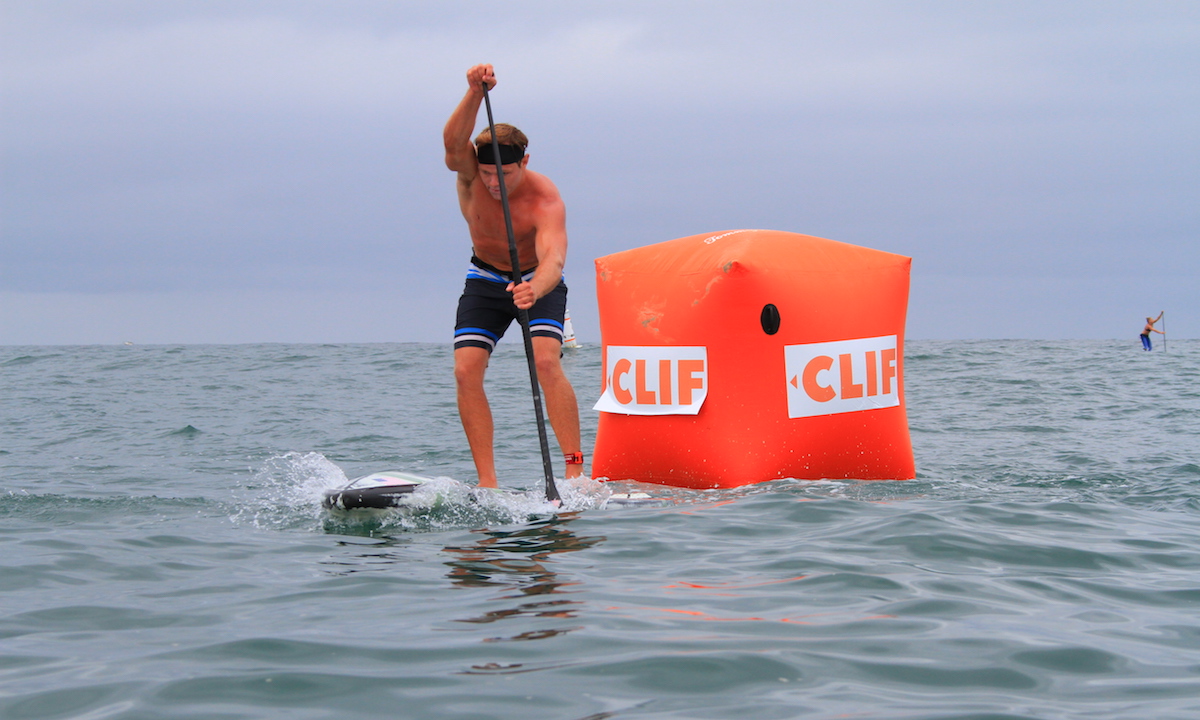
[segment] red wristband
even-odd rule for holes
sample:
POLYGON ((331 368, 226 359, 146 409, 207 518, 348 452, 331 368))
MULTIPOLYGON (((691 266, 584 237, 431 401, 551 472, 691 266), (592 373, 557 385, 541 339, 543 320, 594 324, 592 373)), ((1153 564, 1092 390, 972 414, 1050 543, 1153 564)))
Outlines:
POLYGON ((582 452, 577 452, 573 453, 563 454, 567 465, 577 464, 582 465, 584 462, 584 457, 582 452))

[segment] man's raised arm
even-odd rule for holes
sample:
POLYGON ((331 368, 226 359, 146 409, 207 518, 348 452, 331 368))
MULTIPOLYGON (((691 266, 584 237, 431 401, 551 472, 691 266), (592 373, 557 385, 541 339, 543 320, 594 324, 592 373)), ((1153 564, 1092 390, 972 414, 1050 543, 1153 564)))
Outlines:
POLYGON ((477 163, 472 138, 480 106, 483 101, 482 83, 487 82, 489 89, 495 86, 496 82, 492 66, 484 64, 474 66, 467 71, 468 88, 463 98, 452 114, 444 129, 445 160, 447 167, 451 170, 467 176, 461 179, 469 180, 473 178, 477 170, 477 163))

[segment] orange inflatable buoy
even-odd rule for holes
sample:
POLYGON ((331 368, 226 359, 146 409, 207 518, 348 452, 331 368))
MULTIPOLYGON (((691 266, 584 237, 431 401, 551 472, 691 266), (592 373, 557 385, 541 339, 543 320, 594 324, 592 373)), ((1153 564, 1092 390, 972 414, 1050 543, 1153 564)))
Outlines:
POLYGON ((904 400, 902 354, 911 258, 802 234, 763 230, 737 230, 683 238, 601 257, 595 261, 604 369, 593 473, 596 478, 643 481, 690 488, 734 487, 779 478, 816 479, 912 479, 915 471, 904 400))

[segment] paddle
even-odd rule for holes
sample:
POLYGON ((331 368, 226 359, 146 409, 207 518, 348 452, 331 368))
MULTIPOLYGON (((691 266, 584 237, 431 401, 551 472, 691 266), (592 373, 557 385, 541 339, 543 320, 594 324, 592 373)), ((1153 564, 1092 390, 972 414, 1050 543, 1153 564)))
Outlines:
MULTIPOLYGON (((553 470, 544 418, 540 389, 533 350, 532 339, 527 309, 520 309, 518 314, 523 336, 525 352, 529 373, 545 476, 545 491, 547 500, 557 504, 561 500, 553 477, 553 470)), ((512 281, 514 286, 522 282, 518 249, 516 244, 503 170, 500 162, 501 154, 494 123, 487 82, 482 82, 494 159, 495 158, 512 268, 512 281)))
POLYGON ((1165 310, 1160 313, 1160 318, 1162 322, 1163 346, 1163 352, 1166 353, 1167 351, 1167 336, 1165 330, 1165 310))

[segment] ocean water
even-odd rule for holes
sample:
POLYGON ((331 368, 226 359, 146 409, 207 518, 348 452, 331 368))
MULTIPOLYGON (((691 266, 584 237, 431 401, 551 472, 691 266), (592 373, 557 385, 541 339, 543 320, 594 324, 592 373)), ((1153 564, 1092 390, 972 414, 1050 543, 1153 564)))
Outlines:
MULTIPOLYGON (((449 497, 466 498, 473 470, 455 413, 448 348, 431 345, 313 345, 0 347, 0 718, 25 719, 441 718, 600 718, 1179 719, 1200 717, 1200 342, 1172 340, 1168 352, 1146 353, 1128 342, 909 342, 906 353, 906 392, 919 478, 904 482, 805 482, 783 479, 743 489, 700 492, 654 488, 659 507, 616 507, 606 498, 639 485, 583 482, 565 486, 566 507, 556 512, 539 499, 541 466, 520 345, 501 346, 490 373, 502 483, 529 493, 482 503, 454 502, 383 518, 333 518, 319 508, 320 492, 359 474, 390 467, 435 476, 449 497)), ((580 395, 586 448, 594 437, 601 354, 595 346, 569 352, 564 361, 580 395)))

